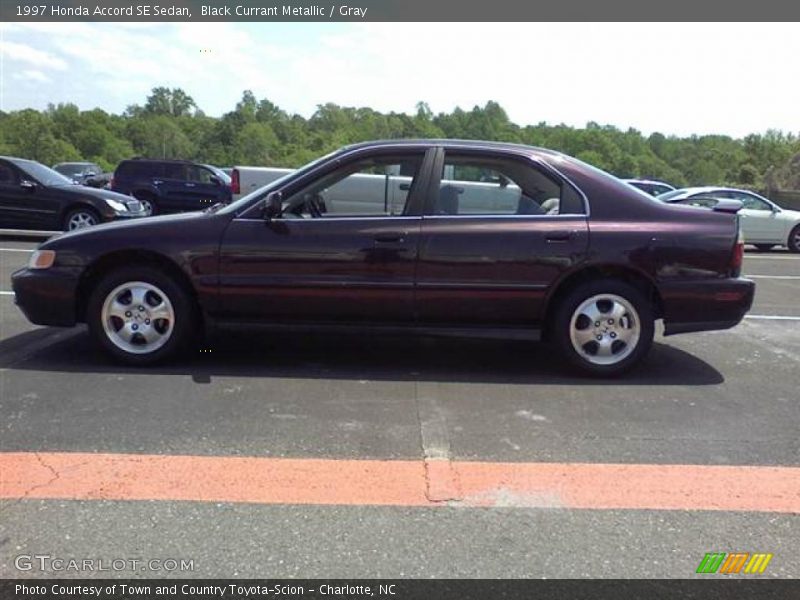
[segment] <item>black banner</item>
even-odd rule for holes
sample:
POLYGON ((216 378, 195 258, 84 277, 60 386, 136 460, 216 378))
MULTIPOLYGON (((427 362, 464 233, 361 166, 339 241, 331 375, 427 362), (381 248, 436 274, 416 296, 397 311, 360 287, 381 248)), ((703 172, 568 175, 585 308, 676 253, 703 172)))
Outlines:
POLYGON ((701 600, 788 600, 800 598, 800 580, 760 580, 733 577, 724 579, 662 580, 280 580, 183 580, 171 579, 126 580, 74 579, 52 580, 0 580, 0 599, 5 600, 165 600, 179 599, 204 600, 299 600, 324 599, 337 600, 367 598, 382 600, 500 600, 505 599, 612 600, 646 598, 652 600, 696 599, 701 600))
POLYGON ((0 21, 52 22, 57 21, 125 21, 148 22, 179 21, 269 21, 280 22, 303 21, 329 22, 340 21, 360 22, 375 21, 429 22, 610 21, 762 21, 793 21, 800 19, 800 4, 783 0, 763 0, 757 3, 740 0, 698 2, 694 0, 672 0, 668 2, 643 2, 639 0, 569 0, 561 2, 502 0, 337 0, 203 0, 3 0, 0 4, 0 21))

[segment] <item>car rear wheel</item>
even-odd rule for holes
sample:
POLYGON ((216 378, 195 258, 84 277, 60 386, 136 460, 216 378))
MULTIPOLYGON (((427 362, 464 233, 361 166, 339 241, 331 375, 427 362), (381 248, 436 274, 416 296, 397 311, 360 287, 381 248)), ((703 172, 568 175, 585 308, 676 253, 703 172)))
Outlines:
POLYGON ((797 225, 790 233, 787 245, 790 251, 796 253, 800 253, 800 225, 797 225))
POLYGON ((100 218, 97 212, 89 208, 81 207, 69 211, 66 215, 61 228, 65 231, 72 231, 96 225, 100 222, 100 218))
POLYGON ((654 322, 652 308, 649 301, 633 286, 622 281, 612 280, 596 280, 579 285, 566 296, 556 311, 554 325, 554 339, 564 357, 573 365, 584 373, 602 376, 614 376, 623 373, 642 360, 651 347, 654 333, 654 322))
POLYGON ((160 270, 150 267, 129 267, 112 272, 101 280, 92 293, 87 308, 87 319, 91 333, 100 346, 117 359, 128 364, 139 365, 152 364, 175 354, 193 337, 197 323, 193 302, 184 289, 160 270))

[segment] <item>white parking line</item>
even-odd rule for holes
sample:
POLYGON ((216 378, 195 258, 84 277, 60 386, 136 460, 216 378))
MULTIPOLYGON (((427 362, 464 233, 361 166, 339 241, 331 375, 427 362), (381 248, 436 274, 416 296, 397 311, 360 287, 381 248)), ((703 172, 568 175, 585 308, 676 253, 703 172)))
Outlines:
POLYGON ((749 255, 745 254, 745 260, 750 259, 756 259, 779 260, 796 260, 800 259, 800 255, 793 256, 779 255, 774 256, 758 255, 749 255))
POLYGON ((768 315, 746 315, 745 319, 773 320, 798 321, 800 321, 800 316, 790 316, 768 315))
POLYGON ((28 249, 8 248, 0 248, 0 251, 5 252, 14 252, 27 253, 31 253, 35 250, 33 249, 28 249))
POLYGON ((0 291, 0 295, 5 296, 13 296, 15 292, 11 291, 0 291))
POLYGON ((746 274, 744 277, 754 279, 765 279, 788 280, 800 280, 800 276, 782 275, 756 275, 746 274))

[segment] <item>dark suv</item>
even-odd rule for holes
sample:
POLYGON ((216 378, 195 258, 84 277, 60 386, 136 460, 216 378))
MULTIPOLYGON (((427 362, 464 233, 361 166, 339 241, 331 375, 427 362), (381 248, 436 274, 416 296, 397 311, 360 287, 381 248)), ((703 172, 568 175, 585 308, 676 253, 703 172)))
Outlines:
POLYGON ((113 191, 132 195, 141 201, 151 214, 162 214, 201 210, 220 202, 228 204, 231 200, 230 179, 225 173, 213 166, 194 163, 190 161, 150 159, 137 158, 123 161, 117 166, 110 186, 113 191))

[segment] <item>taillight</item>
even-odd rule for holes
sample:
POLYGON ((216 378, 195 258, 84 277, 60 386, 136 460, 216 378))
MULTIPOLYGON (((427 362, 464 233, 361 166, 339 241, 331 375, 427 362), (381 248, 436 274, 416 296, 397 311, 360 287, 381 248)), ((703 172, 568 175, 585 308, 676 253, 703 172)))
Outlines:
POLYGON ((731 265, 732 276, 737 277, 740 275, 743 262, 744 252, 744 236, 740 225, 737 218, 737 223, 738 231, 736 243, 732 254, 731 265))
POLYGON ((231 173, 231 190, 233 194, 240 194, 240 181, 238 169, 233 169, 231 173))

